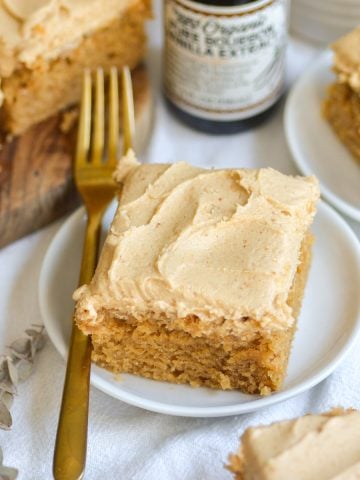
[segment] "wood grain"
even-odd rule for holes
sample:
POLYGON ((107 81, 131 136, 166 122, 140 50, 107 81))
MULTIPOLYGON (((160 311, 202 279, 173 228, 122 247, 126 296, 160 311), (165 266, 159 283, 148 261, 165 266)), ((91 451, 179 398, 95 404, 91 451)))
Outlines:
MULTIPOLYGON (((52 221, 73 210, 78 206, 80 201, 72 181, 72 161, 76 137, 76 124, 67 134, 61 131, 60 126, 63 116, 60 114, 32 127, 22 135, 2 144, 0 154, 0 248, 17 239, 46 225, 52 221)), ((137 131, 136 144, 140 150, 146 141, 151 125, 152 98, 147 73, 145 67, 140 67, 134 72, 133 77, 137 131)))

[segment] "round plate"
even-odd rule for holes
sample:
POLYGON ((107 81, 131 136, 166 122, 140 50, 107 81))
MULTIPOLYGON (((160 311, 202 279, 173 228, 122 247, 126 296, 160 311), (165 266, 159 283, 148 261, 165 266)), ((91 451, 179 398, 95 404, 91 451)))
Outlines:
MULTIPOLYGON (((174 415, 204 417, 234 415, 252 411, 296 395, 317 384, 334 370, 354 342, 360 326, 360 247, 355 235, 343 219, 330 207, 321 201, 313 228, 316 240, 314 247, 313 261, 305 294, 305 298, 289 363, 288 374, 281 391, 266 397, 253 396, 234 391, 222 391, 178 385, 146 379, 123 373, 119 378, 94 364, 91 374, 91 383, 102 391, 127 403, 153 411, 174 415)), ((55 236, 45 256, 40 277, 39 294, 41 311, 48 334, 60 354, 65 358, 70 334, 73 305, 71 297, 77 283, 85 224, 84 210, 79 208, 62 226, 55 236)), ((116 205, 112 205, 107 212, 103 225, 108 228, 116 205)))
POLYGON ((320 182, 322 195, 337 208, 354 219, 360 222, 360 166, 349 151, 340 141, 321 113, 323 99, 327 88, 334 80, 334 75, 331 71, 332 61, 332 55, 331 51, 326 51, 303 75, 295 85, 290 93, 286 104, 284 121, 287 140, 295 162, 302 173, 306 175, 316 174, 320 182))

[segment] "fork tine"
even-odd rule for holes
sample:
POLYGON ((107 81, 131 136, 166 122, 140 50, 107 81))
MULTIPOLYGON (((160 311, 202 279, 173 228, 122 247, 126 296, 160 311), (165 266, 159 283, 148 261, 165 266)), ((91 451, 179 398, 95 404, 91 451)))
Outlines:
POLYGON ((88 69, 84 71, 83 80, 83 86, 78 130, 77 139, 76 153, 75 158, 75 166, 79 166, 86 163, 90 144, 91 124, 91 74, 88 69))
POLYGON ((133 148, 133 141, 135 129, 134 110, 134 104, 132 87, 131 76, 129 68, 125 66, 122 71, 122 95, 123 117, 123 135, 124 139, 123 146, 123 154, 127 153, 128 149, 133 148))
POLYGON ((102 163, 104 144, 104 132, 105 128, 104 121, 104 71, 99 67, 96 71, 95 84, 95 100, 94 111, 93 140, 91 148, 92 148, 91 161, 98 164, 102 163))
POLYGON ((110 70, 109 83, 109 94, 108 123, 109 127, 108 132, 108 161, 110 165, 115 165, 117 158, 117 154, 119 139, 119 103, 118 76, 118 72, 116 67, 112 67, 110 70))

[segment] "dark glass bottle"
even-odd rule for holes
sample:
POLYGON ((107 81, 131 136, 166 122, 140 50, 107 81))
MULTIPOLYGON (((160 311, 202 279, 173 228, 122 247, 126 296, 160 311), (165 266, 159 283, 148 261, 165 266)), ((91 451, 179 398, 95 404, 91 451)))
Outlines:
POLYGON ((188 125, 202 131, 219 134, 238 132, 255 126, 267 118, 272 112, 283 91, 285 52, 287 40, 287 18, 288 0, 164 0, 164 18, 165 38, 163 72, 164 93, 168 105, 178 118, 188 125))

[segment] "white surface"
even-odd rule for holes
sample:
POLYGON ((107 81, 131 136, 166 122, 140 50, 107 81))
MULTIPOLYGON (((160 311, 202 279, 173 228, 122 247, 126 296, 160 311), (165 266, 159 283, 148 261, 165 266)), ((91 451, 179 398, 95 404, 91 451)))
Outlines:
MULTIPOLYGON (((271 422, 304 414, 310 411, 322 411, 338 405, 360 408, 360 351, 358 343, 331 376, 312 389, 293 398, 249 414, 220 418, 181 418, 148 412, 112 398, 92 387, 91 392, 86 480, 119 479, 132 480, 231 480, 231 476, 224 468, 229 452, 237 450, 239 437, 247 426, 271 422)), ((14 424, 10 432, 0 431, 0 444, 4 450, 5 464, 16 466, 20 470, 19 480, 50 480, 54 440, 65 368, 65 363, 49 341, 37 358, 35 374, 20 387, 12 409, 14 424)), ((156 112, 156 124, 151 143, 142 161, 171 161, 181 158, 207 166, 253 166, 270 165, 286 173, 296 173, 284 136, 281 108, 267 124, 253 131, 230 137, 213 137, 196 133, 181 125, 168 114, 159 97, 156 112)), ((0 251, 0 352, 5 351, 5 346, 20 335, 32 322, 39 323, 41 319, 38 303, 38 281, 40 268, 47 248, 59 224, 55 224, 0 251)), ((288 84, 292 83, 317 54, 317 50, 304 43, 292 41, 289 49, 288 66, 288 84)), ((150 56, 155 88, 159 90, 160 59, 157 33, 162 30, 160 20, 151 25, 153 47, 150 56)), ((352 227, 360 234, 360 225, 352 222, 352 227)), ((347 255, 338 249, 332 255, 347 255)), ((326 286, 327 278, 320 280, 326 286)), ((318 337, 323 335, 319 328, 318 337)))
POLYGON ((334 76, 331 72, 332 56, 330 50, 320 55, 298 81, 289 94, 285 110, 285 130, 290 149, 301 172, 306 175, 315 174, 320 181, 322 195, 337 208, 354 219, 360 222, 360 167, 346 147, 340 141, 328 123, 321 115, 322 102, 325 96, 327 86, 334 80, 334 76))
POLYGON ((307 38, 326 44, 335 40, 355 28, 360 22, 360 4, 358 0, 291 0, 291 6, 290 25, 292 31, 307 38))
MULTIPOLYGON (((92 367, 91 384, 114 397, 139 407, 166 414, 198 417, 234 415, 256 410, 298 394, 320 382, 333 371, 353 344, 360 329, 360 277, 360 245, 354 234, 343 219, 326 204, 320 203, 313 229, 316 239, 311 270, 289 364, 288 374, 281 391, 263 398, 230 391, 224 392, 154 381, 130 375, 122 374, 119 380, 112 374, 97 366, 92 367), (333 254, 337 251, 346 252, 342 255, 333 254)), ((45 326, 50 338, 61 355, 66 358, 71 329, 71 315, 74 305, 70 297, 76 287, 85 225, 84 209, 79 209, 63 225, 54 238, 46 254, 40 276, 39 292, 40 308, 45 326)), ((104 232, 108 231, 116 206, 114 202, 104 220, 104 232)))

